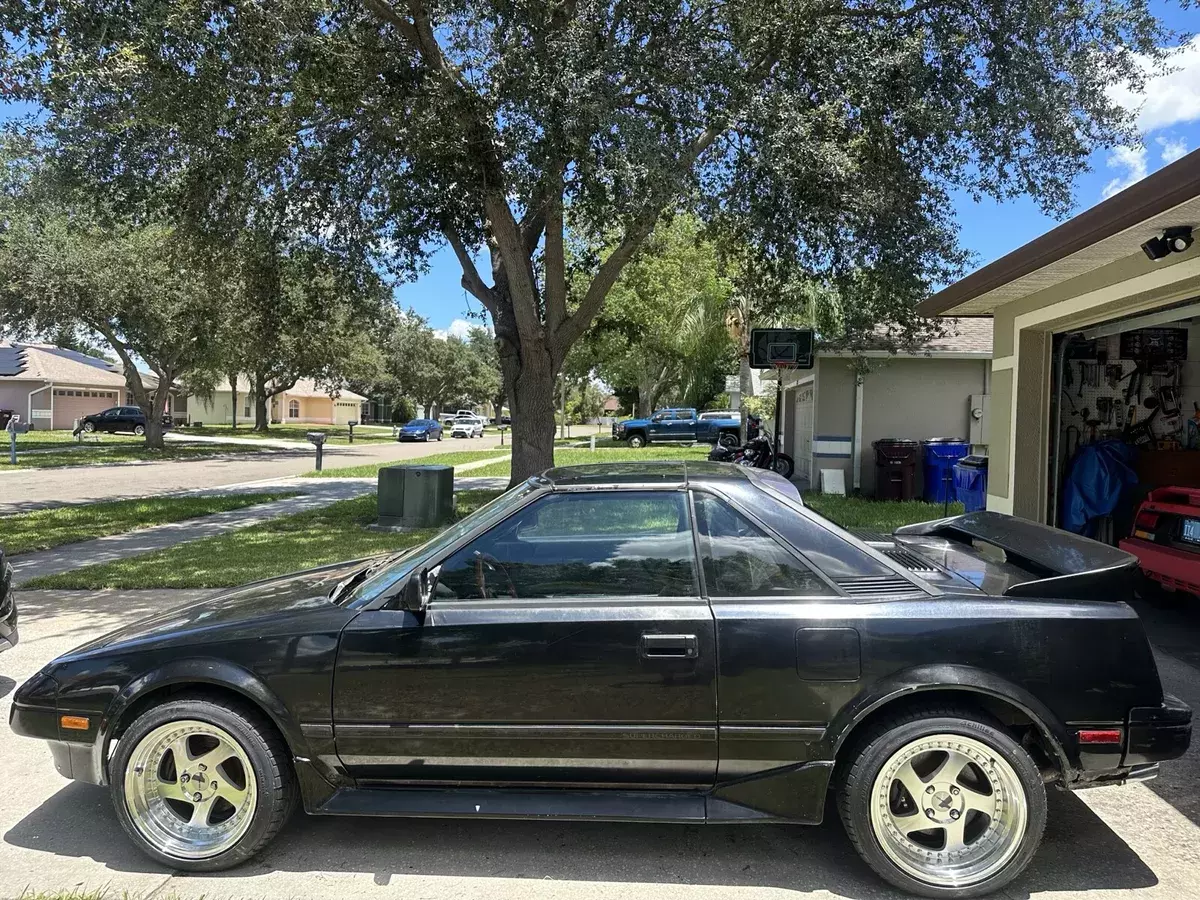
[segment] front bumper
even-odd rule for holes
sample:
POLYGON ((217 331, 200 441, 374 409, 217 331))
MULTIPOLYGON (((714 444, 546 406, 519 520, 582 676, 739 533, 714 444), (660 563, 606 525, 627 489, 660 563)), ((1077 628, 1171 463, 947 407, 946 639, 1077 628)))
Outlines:
POLYGON ((416 441, 427 441, 431 438, 428 432, 416 433, 407 433, 401 432, 398 437, 399 442, 416 441))
POLYGON ((56 770, 64 777, 93 784, 103 784, 105 780, 101 758, 102 737, 97 726, 99 716, 91 715, 91 727, 83 732, 64 731, 59 727, 60 713, 55 700, 59 686, 52 677, 44 673, 38 673, 19 688, 14 697, 10 712, 10 728, 17 735, 46 741, 50 749, 56 770))

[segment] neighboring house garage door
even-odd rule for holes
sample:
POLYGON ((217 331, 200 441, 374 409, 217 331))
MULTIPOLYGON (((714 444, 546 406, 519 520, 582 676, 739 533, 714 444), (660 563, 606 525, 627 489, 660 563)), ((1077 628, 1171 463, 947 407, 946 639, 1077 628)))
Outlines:
POLYGON ((794 428, 790 445, 793 449, 792 455, 795 463, 795 477, 812 481, 811 462, 815 401, 814 383, 810 382, 795 389, 794 420, 794 428))
POLYGON ((71 429, 75 419, 118 405, 118 391, 54 388, 52 428, 57 429, 71 429))

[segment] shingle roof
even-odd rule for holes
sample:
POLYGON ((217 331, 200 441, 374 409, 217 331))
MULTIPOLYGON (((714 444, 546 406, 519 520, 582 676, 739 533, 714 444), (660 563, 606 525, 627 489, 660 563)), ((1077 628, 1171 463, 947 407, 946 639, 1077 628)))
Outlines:
POLYGON ((0 378, 51 382, 59 384, 112 387, 121 387, 125 385, 125 379, 120 369, 106 360, 96 358, 86 354, 49 345, 1 342, 0 349, 15 351, 20 363, 18 371, 14 374, 0 374, 0 378))
MULTIPOLYGON (((317 386, 313 379, 299 379, 291 389, 286 390, 283 394, 289 397, 330 397, 329 391, 325 388, 317 386)), ((348 389, 344 388, 336 392, 336 399, 362 401, 368 399, 348 389)), ((237 381, 237 390, 239 394, 247 394, 250 390, 249 380, 243 376, 239 375, 237 381)), ((219 392, 225 392, 229 390, 229 384, 227 379, 219 383, 215 389, 219 392)))
MULTIPOLYGON (((969 354, 990 358, 993 348, 993 319, 989 317, 962 317, 958 318, 943 318, 941 322, 946 330, 942 337, 929 340, 919 350, 903 354, 914 358, 969 354)), ((865 350, 869 354, 877 355, 886 351, 888 327, 882 324, 874 330, 879 340, 872 349, 869 338, 865 350)), ((820 351, 819 355, 841 357, 853 356, 855 351, 845 350, 820 351)))

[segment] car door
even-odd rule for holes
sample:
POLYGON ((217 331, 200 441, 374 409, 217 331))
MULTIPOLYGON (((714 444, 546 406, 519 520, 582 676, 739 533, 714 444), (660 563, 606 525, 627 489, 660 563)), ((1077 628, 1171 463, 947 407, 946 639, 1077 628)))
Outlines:
POLYGON ((691 442, 696 440, 697 426, 697 420, 694 411, 686 410, 677 412, 671 426, 673 439, 684 442, 691 442))
MULTIPOLYGON (((750 503, 743 510, 711 492, 695 491, 693 499, 704 585, 717 622, 721 710, 719 720, 719 780, 725 782, 808 761, 834 711, 858 691, 859 664, 858 635, 853 622, 838 617, 855 613, 837 586, 791 546, 770 533, 748 513, 750 503)), ((757 507, 767 501, 760 491, 755 491, 757 507)))
POLYGON ((649 435, 652 441, 668 441, 672 439, 671 432, 671 424, 674 418, 674 413, 671 411, 662 411, 654 415, 651 419, 648 428, 649 435))
POLYGON ((133 432, 138 425, 144 425, 145 421, 145 417, 140 408, 134 407, 122 407, 120 416, 119 427, 122 431, 133 432))
POLYGON ((121 427, 121 412, 120 408, 111 408, 101 413, 97 422, 97 430, 110 433, 115 432, 121 427))
POLYGON ((710 609, 700 596, 686 493, 679 490, 549 491, 439 561, 436 589, 422 618, 390 608, 362 613, 343 633, 334 686, 334 723, 338 754, 352 775, 363 780, 400 783, 584 785, 694 789, 712 785, 716 768, 716 673, 715 628, 710 609))

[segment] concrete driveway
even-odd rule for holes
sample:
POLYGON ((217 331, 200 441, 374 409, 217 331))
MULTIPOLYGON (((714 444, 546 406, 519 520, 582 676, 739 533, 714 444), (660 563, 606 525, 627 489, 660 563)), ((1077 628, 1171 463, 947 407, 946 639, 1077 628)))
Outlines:
MULTIPOLYGON (((36 891, 107 888, 114 896, 199 898, 403 898, 407 900, 478 900, 597 898, 607 900, 681 898, 748 900, 805 896, 868 899, 897 897, 859 861, 832 814, 823 827, 693 826, 310 818, 299 813, 264 854, 240 869, 214 876, 176 876, 137 853, 121 833, 105 789, 68 782, 57 775, 42 744, 17 737, 0 725, 0 898, 36 891)), ((1164 777, 1144 785, 1098 789, 1077 795, 1052 792, 1045 843, 1027 874, 1000 897, 1196 900, 1200 891, 1200 747, 1167 768, 1164 777)), ((142 593, 23 592, 17 597, 22 609, 22 644, 0 658, 0 714, 7 718, 12 688, 59 652, 166 603, 185 600, 204 592, 142 593)), ((1167 688, 1200 709, 1200 612, 1169 614, 1149 609, 1146 622, 1160 648, 1160 668, 1167 688)))
MULTIPOLYGON (((311 447, 301 446, 294 451, 274 449, 261 455, 228 455, 199 460, 137 463, 80 467, 0 471, 0 515, 62 504, 137 498, 178 491, 209 488, 301 474, 313 470, 315 453, 311 447)), ((499 446, 499 437, 487 434, 484 438, 446 440, 431 443, 365 442, 352 445, 335 445, 326 449, 323 464, 326 469, 413 459, 425 456, 462 450, 483 450, 499 446)))

